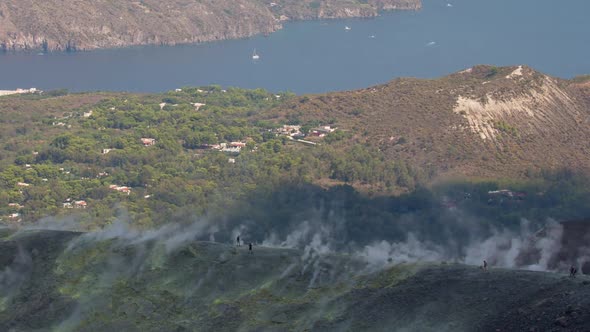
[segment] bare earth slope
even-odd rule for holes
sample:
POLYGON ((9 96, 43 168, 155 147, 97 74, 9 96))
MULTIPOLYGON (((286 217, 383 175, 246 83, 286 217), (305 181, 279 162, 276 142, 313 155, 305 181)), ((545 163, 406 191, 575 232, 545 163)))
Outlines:
POLYGON ((0 230, 0 329, 4 331, 56 330, 65 331, 309 331, 586 331, 590 328, 590 280, 586 277, 571 279, 564 275, 550 273, 495 269, 485 272, 475 267, 460 265, 398 265, 371 272, 361 270, 362 265, 349 257, 334 255, 320 257, 290 249, 257 248, 249 255, 245 247, 237 248, 217 243, 192 241, 188 236, 153 234, 145 238, 114 237, 107 234, 83 234, 67 232, 41 231, 14 233, 0 230))
POLYGON ((377 145, 386 155, 395 160, 407 160, 418 166, 434 169, 438 174, 499 177, 522 176, 528 172, 543 169, 590 169, 590 90, 588 84, 553 78, 523 66, 498 68, 487 66, 479 66, 439 79, 427 80, 407 78, 394 80, 390 83, 362 90, 303 97, 280 109, 284 117, 301 121, 318 120, 327 124, 334 118, 340 128, 354 133, 352 140, 377 145))
POLYGON ((2 0, 0 4, 0 50, 80 50, 148 44, 163 44, 167 45, 246 37, 261 33, 270 33, 280 28, 282 20, 299 19, 356 17, 366 17, 375 16, 381 10, 404 9, 416 9, 420 7, 420 0, 324 0, 320 1, 302 0, 290 0, 276 1, 272 7, 270 1, 250 0, 208 0, 204 1, 184 0, 145 0, 141 1, 121 0, 77 0, 2 0))

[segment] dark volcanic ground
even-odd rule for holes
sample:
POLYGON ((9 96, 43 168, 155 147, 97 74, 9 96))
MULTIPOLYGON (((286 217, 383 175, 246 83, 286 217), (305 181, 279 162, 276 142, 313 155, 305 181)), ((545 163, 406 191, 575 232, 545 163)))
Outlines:
POLYGON ((349 256, 339 255, 320 256, 295 250, 255 247, 254 254, 249 254, 246 247, 237 248, 219 243, 186 241, 172 244, 171 238, 132 239, 65 232, 38 231, 16 233, 0 230, 0 331, 56 330, 61 331, 214 331, 546 331, 590 331, 590 278, 583 276, 573 279, 564 274, 490 268, 486 273, 477 267, 454 264, 403 264, 369 272, 363 262, 349 256))

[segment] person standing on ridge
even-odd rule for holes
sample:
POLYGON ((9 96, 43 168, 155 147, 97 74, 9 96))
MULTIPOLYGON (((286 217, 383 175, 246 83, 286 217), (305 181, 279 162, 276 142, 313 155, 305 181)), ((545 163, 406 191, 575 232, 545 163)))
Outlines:
POLYGON ((483 270, 486 271, 487 271, 488 264, 486 260, 483 260, 483 270))
POLYGON ((577 271, 577 269, 573 264, 570 268, 570 277, 575 278, 577 271))
POLYGON ((240 246, 240 236, 238 235, 236 239, 237 246, 240 246))
POLYGON ((249 244, 249 253, 252 254, 253 252, 253 246, 251 242, 249 244))

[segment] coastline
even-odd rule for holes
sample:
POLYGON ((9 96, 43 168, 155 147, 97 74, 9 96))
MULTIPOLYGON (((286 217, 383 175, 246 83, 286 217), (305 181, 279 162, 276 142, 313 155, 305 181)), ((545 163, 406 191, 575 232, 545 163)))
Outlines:
POLYGON ((5 96, 13 95, 18 94, 29 94, 38 93, 42 92, 40 91, 35 88, 25 89, 19 89, 21 88, 14 90, 0 90, 0 97, 5 96))
POLYGON ((173 35, 149 31, 149 27, 137 27, 124 33, 120 31, 108 29, 108 33, 96 33, 95 28, 89 27, 78 27, 79 35, 70 34, 66 37, 52 35, 47 32, 41 32, 29 29, 22 29, 0 36, 0 53, 36 53, 40 54, 57 53, 71 53, 124 48, 138 46, 162 46, 195 45, 210 42, 229 40, 245 39, 261 35, 269 35, 284 28, 284 23, 303 21, 363 18, 371 19, 385 13, 397 11, 417 11, 422 9, 422 2, 418 0, 410 0, 406 2, 376 5, 366 8, 340 8, 336 10, 302 14, 295 12, 288 15, 270 12, 257 18, 254 22, 226 22, 212 31, 210 26, 208 31, 181 31, 173 35))

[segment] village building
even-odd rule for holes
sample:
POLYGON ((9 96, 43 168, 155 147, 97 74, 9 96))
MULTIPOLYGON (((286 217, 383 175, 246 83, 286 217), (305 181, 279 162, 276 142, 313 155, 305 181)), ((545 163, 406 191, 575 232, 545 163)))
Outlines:
POLYGON ((87 202, 83 200, 78 200, 80 201, 76 201, 73 203, 73 207, 79 209, 86 209, 87 207, 87 202))
POLYGON ((110 184, 109 188, 116 191, 120 192, 125 193, 128 195, 130 195, 131 191, 131 188, 125 186, 111 185, 110 184))
POLYGON ((247 143, 243 142, 232 142, 228 145, 231 147, 238 147, 242 148, 246 147, 247 143))
POLYGON ((242 149, 246 147, 247 143, 243 142, 231 142, 229 143, 220 143, 219 145, 219 149, 223 152, 232 153, 236 153, 236 154, 240 153, 242 149))
POLYGON ((242 148, 241 147, 237 147, 227 146, 221 149, 222 152, 235 153, 240 153, 242 148))
POLYGON ((505 200, 512 201, 520 201, 524 200, 527 196, 527 194, 523 192, 517 192, 506 189, 501 189, 503 190, 488 191, 488 195, 489 197, 488 202, 490 203, 495 201, 499 201, 501 202, 505 200))
POLYGON ((143 145, 147 147, 148 146, 152 146, 156 144, 156 140, 153 138, 141 138, 141 141, 143 145))
POLYGON ((297 136, 298 137, 305 137, 305 136, 301 131, 301 126, 297 125, 283 125, 283 126, 275 130, 276 134, 281 135, 293 137, 297 136))
POLYGON ((37 93, 38 93, 42 92, 36 89, 37 88, 23 89, 20 88, 16 90, 0 90, 0 96, 3 96, 17 94, 37 93))
POLYGON ((206 104, 202 103, 195 103, 197 102, 191 104, 195 107, 196 112, 197 111, 199 111, 201 107, 202 108, 204 106, 206 106, 206 104))
POLYGON ((310 136, 320 137, 324 137, 328 134, 333 132, 338 128, 333 128, 329 126, 322 126, 320 127, 311 129, 309 135, 310 133, 310 136))

